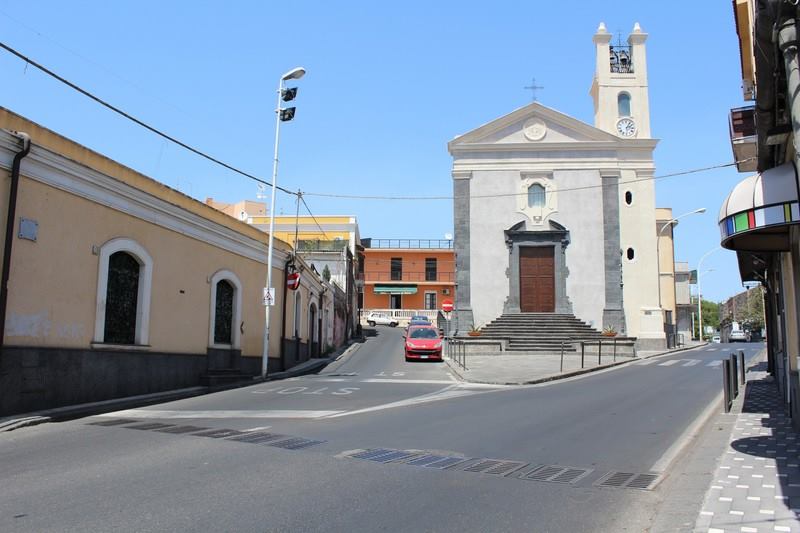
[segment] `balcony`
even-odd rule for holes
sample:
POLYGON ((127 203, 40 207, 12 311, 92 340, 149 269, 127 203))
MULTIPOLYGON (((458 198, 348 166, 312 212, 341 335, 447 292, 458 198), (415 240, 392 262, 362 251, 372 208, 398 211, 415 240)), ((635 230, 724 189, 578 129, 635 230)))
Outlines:
POLYGON ((381 249, 443 249, 441 250, 453 249, 453 240, 421 239, 384 239, 362 238, 361 243, 364 248, 381 249))
POLYGON ((299 239, 297 242, 297 252, 340 252, 348 247, 348 242, 344 240, 318 240, 320 239, 307 240, 299 239))
POLYGON ((737 162, 737 168, 739 172, 753 172, 757 170, 757 137, 755 121, 755 106, 744 107, 731 109, 729 117, 729 126, 731 142, 734 157, 737 162))
POLYGON ((455 272, 437 272, 435 277, 423 271, 417 272, 411 272, 405 271, 399 277, 395 272, 394 276, 391 272, 364 272, 364 278, 366 283, 387 282, 401 282, 418 283, 422 282, 437 283, 455 283, 455 272))

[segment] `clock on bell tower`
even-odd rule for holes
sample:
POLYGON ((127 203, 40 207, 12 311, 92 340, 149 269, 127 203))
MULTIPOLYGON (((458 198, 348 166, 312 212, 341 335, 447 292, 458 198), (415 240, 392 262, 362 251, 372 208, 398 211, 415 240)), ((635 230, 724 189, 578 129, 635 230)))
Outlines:
POLYGON ((650 123, 645 43, 647 36, 637 22, 625 45, 621 44, 611 45, 611 34, 607 31, 605 24, 601 23, 593 39, 596 46, 596 70, 590 93, 594 101, 595 127, 623 138, 650 138, 650 123))

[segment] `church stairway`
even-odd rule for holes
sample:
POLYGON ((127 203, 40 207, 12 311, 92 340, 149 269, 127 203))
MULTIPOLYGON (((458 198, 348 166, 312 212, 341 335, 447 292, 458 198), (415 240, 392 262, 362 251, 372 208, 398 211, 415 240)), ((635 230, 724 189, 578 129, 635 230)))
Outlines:
POLYGON ((559 353, 563 342, 565 351, 572 352, 576 349, 572 343, 581 340, 596 340, 607 339, 598 331, 571 314, 541 313, 520 313, 516 314, 504 314, 481 329, 481 337, 489 339, 496 338, 503 338, 508 339, 508 351, 551 353, 559 353))

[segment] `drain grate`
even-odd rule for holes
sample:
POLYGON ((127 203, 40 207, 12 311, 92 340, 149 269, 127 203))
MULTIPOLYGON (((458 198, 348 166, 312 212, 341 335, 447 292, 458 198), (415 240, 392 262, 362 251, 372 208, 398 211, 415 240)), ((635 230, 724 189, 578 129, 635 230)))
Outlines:
POLYGON ((101 426, 108 427, 126 424, 132 423, 136 422, 134 420, 124 419, 115 419, 111 420, 107 420, 95 422, 88 423, 87 425, 101 426))
POLYGON ((655 484, 659 477, 659 474, 653 473, 616 472, 612 471, 607 474, 597 481, 595 485, 603 487, 626 488, 644 490, 650 490, 655 484))
POLYGON ((411 460, 406 462, 405 464, 417 466, 427 466, 427 465, 441 460, 447 457, 436 455, 432 455, 428 454, 411 460))
POLYGON ((452 467, 460 463, 467 461, 469 459, 462 457, 447 457, 438 461, 425 465, 426 468, 434 468, 442 470, 452 467))
POLYGON ((267 444, 268 446, 277 447, 285 449, 292 450, 300 449, 312 446, 324 442, 324 441, 315 440, 296 437, 287 440, 276 442, 272 442, 267 444))
POLYGON ((153 430, 171 427, 175 424, 153 423, 145 423, 143 424, 139 424, 130 426, 126 426, 131 429, 144 430, 153 430))
POLYGON ((576 482, 593 471, 590 469, 586 469, 570 467, 566 467, 557 465, 544 465, 534 469, 523 476, 522 479, 544 482, 571 484, 576 482))
POLYGON ((384 463, 401 461, 417 454, 412 452, 398 451, 393 451, 395 452, 368 459, 376 462, 380 462, 384 463))
POLYGON ((529 464, 524 462, 510 461, 503 461, 498 465, 489 469, 484 473, 490 474, 504 476, 514 472, 528 465, 529 464))
POLYGON ((502 463, 502 461, 494 460, 484 459, 464 469, 464 471, 471 472, 484 472, 492 468, 496 467, 502 463))
POLYGON ((285 435, 275 434, 263 432, 248 432, 241 435, 230 437, 229 440, 248 443, 259 444, 277 440, 287 439, 289 437, 285 435))
POLYGON ((370 460, 375 457, 395 452, 395 450, 387 449, 368 449, 350 456, 353 458, 360 459, 366 459, 370 460))
POLYGON ((206 431, 193 434, 196 436, 200 436, 214 438, 224 438, 234 436, 242 435, 244 433, 236 430, 226 429, 214 429, 206 431))
POLYGON ((163 428, 159 429, 155 429, 156 432, 160 432, 174 434, 183 434, 196 432, 210 429, 205 427, 187 426, 175 426, 173 427, 163 428))

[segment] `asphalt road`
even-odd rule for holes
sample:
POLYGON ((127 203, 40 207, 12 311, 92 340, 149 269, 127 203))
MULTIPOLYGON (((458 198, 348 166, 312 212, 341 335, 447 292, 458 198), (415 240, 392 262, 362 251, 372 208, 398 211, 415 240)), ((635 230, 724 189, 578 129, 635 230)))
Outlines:
POLYGON ((749 359, 763 344, 714 345, 546 385, 517 387, 492 387, 457 383, 442 363, 407 363, 402 359, 401 330, 381 326, 359 348, 318 375, 268 383, 122 412, 17 430, 0 436, 0 531, 645 531, 659 509, 687 429, 717 396, 722 383, 718 362, 733 349, 744 349, 749 359), (651 490, 597 486, 613 472, 652 474, 651 490), (432 461, 431 455, 453 458, 449 469, 402 463, 432 461), (387 450, 373 460, 351 457, 360 450, 387 450), (235 430, 243 434, 220 432, 201 437, 201 428, 235 430), (273 446, 294 437, 289 449, 273 446), (384 464, 384 457, 395 457, 402 462, 384 464), (119 420, 130 421, 121 425, 101 426, 119 420), (481 464, 483 458, 503 462, 481 464))

